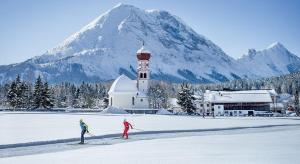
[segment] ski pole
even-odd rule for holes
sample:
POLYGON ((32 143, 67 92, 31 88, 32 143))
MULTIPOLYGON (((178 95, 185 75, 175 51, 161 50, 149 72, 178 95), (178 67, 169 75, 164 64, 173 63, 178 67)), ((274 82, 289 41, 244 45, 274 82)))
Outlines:
POLYGON ((140 131, 145 131, 145 130, 134 128, 133 129, 140 131))
POLYGON ((93 137, 95 136, 95 135, 89 132, 86 134, 88 134, 93 137))

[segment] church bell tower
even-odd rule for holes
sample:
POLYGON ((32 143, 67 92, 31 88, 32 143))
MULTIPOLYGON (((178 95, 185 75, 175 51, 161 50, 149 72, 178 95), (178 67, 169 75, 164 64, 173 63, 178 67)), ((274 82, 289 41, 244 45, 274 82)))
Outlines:
POLYGON ((144 42, 143 45, 137 52, 138 65, 137 66, 137 87, 140 92, 142 92, 147 93, 149 84, 150 77, 149 60, 151 56, 150 50, 149 52, 145 47, 144 42))

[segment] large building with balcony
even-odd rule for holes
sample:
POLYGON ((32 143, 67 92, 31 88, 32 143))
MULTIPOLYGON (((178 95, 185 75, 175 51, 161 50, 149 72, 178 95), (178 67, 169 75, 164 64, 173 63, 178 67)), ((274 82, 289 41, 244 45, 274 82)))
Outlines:
POLYGON ((221 115, 230 116, 236 116, 255 115, 270 112, 270 104, 272 104, 272 95, 274 95, 275 90, 256 90, 234 91, 213 91, 207 90, 204 94, 204 98, 200 105, 200 109, 207 114, 221 115))

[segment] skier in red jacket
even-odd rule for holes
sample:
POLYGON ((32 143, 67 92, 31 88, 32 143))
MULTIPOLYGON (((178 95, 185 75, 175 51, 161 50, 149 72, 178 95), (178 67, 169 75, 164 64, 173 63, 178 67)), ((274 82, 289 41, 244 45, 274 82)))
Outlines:
POLYGON ((128 134, 129 126, 132 130, 133 128, 133 127, 125 118, 123 122, 124 126, 124 130, 122 138, 123 137, 124 138, 125 136, 125 139, 128 139, 128 134))

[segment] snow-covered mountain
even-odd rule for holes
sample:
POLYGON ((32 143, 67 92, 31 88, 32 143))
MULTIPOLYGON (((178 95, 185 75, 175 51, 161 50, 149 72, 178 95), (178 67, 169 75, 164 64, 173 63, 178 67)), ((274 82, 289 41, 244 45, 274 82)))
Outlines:
POLYGON ((272 44, 268 47, 269 48, 259 51, 258 51, 254 49, 249 49, 248 54, 244 55, 239 59, 237 60, 239 63, 245 67, 254 74, 260 77, 264 77, 275 76, 292 73, 299 71, 300 71, 300 58, 297 56, 288 51, 281 43, 277 42, 272 44))
POLYGON ((31 80, 40 73, 48 80, 53 83, 64 81, 70 81, 75 82, 108 80, 116 78, 120 74, 125 74, 130 77, 134 78, 136 71, 136 52, 141 46, 143 41, 152 54, 150 63, 152 78, 179 82, 185 80, 192 82, 211 82, 232 80, 237 78, 244 77, 244 71, 239 68, 235 60, 224 53, 222 49, 206 38, 198 34, 177 17, 165 11, 155 10, 143 10, 130 5, 120 4, 97 18, 79 31, 68 38, 62 43, 56 47, 42 55, 33 58, 21 63, 7 66, 0 66, 0 76, 1 82, 14 78, 19 73, 25 80, 31 80))
MULTIPOLYGON (((178 82, 185 81, 201 83, 214 82, 220 82, 247 77, 253 78, 257 75, 278 75, 270 73, 268 66, 265 72, 262 67, 259 71, 252 72, 251 66, 244 67, 249 59, 246 57, 237 61, 225 54, 223 50, 203 36, 198 34, 179 18, 165 11, 157 10, 143 10, 130 5, 120 4, 100 16, 64 41, 56 47, 39 56, 30 59, 24 62, 10 65, 0 66, 0 83, 14 79, 18 73, 24 80, 33 81, 39 74, 51 83, 58 83, 64 81, 79 83, 83 81, 91 82, 111 80, 116 78, 119 74, 124 74, 134 79, 136 75, 136 51, 141 47, 143 42, 152 55, 150 60, 151 78, 159 80, 166 80, 174 82, 178 82)), ((287 57, 290 54, 279 48, 270 48, 270 52, 265 55, 276 55, 280 56, 283 51, 287 57)), ((274 60, 270 66, 281 71, 280 73, 287 73, 288 71, 277 68, 277 64, 274 60)), ((288 64, 288 70, 298 70, 297 64, 288 64)))

